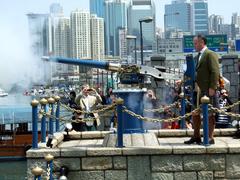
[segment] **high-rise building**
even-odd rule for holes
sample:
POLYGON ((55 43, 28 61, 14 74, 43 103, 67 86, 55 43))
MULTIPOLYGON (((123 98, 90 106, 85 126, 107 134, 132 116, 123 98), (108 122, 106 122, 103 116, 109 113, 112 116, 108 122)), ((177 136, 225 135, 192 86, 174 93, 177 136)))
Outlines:
POLYGON ((119 44, 120 58, 123 59, 127 59, 127 54, 128 56, 127 51, 127 38, 126 40, 127 32, 127 28, 122 28, 124 29, 119 29, 119 44))
POLYGON ((239 26, 240 28, 240 15, 239 17, 238 13, 233 13, 232 16, 232 20, 231 24, 234 24, 239 26))
POLYGON ((92 55, 92 59, 99 60, 105 59, 104 58, 105 51, 104 46, 104 19, 92 14, 91 17, 91 41, 92 55))
POLYGON ((179 34, 176 32, 182 32, 189 33, 191 30, 191 8, 190 3, 187 3, 186 0, 173 0, 171 4, 169 4, 165 5, 164 24, 165 38, 170 38, 171 36, 171 34, 179 34))
POLYGON ((105 0, 89 0, 90 13, 92 14, 96 14, 98 17, 102 17, 103 19, 104 15, 104 4, 105 0))
MULTIPOLYGON (((71 57, 71 51, 70 32, 70 18, 62 16, 63 17, 55 17, 54 30, 54 51, 53 55, 59 57, 71 57)), ((74 72, 74 67, 71 65, 62 64, 56 63, 58 64, 54 64, 53 68, 53 72, 57 73, 61 77, 63 77, 63 75, 67 75, 74 72)))
POLYGON ((192 13, 192 23, 191 28, 192 34, 208 34, 208 5, 207 0, 191 0, 192 13))
POLYGON ((63 14, 63 10, 62 6, 58 3, 54 3, 50 5, 50 14, 53 14, 55 16, 61 14, 63 14))
POLYGON ((90 25, 90 13, 86 11, 85 11, 76 10, 71 12, 70 22, 71 26, 71 35, 72 53, 72 57, 74 58, 87 59, 91 59, 91 44, 90 25))
POLYGON ((127 26, 127 2, 124 0, 115 0, 111 1, 106 1, 105 4, 105 13, 104 17, 105 23, 105 51, 106 55, 119 56, 119 29, 126 28, 127 26))
POLYGON ((54 29, 54 54, 55 56, 66 57, 70 57, 71 53, 70 52, 71 47, 70 38, 70 19, 66 17, 59 17, 58 20, 57 24, 55 24, 54 29))
POLYGON ((224 22, 223 16, 213 14, 209 16, 209 34, 220 34, 222 33, 222 29, 224 22))
POLYGON ((235 39, 235 38, 240 36, 240 15, 239 17, 238 13, 233 13, 232 15, 231 30, 232 35, 231 38, 234 39, 235 39))
POLYGON ((142 24, 143 44, 143 49, 146 50, 152 50, 153 45, 155 40, 155 29, 156 25, 155 10, 155 5, 153 0, 131 0, 130 3, 130 5, 128 9, 128 34, 137 36, 137 40, 139 45, 139 50, 140 48, 140 25, 139 20, 148 16, 152 17, 153 19, 153 21, 149 23, 144 23, 142 24))

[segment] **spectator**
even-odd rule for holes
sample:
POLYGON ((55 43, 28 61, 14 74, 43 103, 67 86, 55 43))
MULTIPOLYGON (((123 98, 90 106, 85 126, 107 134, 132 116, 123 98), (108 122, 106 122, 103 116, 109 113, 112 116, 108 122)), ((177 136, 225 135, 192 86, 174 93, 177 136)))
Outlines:
MULTIPOLYGON (((148 90, 144 98, 144 108, 145 110, 152 109, 156 109, 158 106, 158 101, 153 90, 148 90)), ((145 129, 161 129, 161 127, 162 127, 160 122, 148 122, 144 121, 144 125, 143 125, 145 129)), ((144 111, 144 116, 151 118, 155 118, 159 117, 159 114, 156 112, 152 112, 144 111)))
POLYGON ((86 121, 86 127, 88 131, 92 131, 97 129, 97 125, 98 127, 100 124, 99 116, 98 113, 91 113, 91 111, 95 110, 97 104, 102 102, 101 96, 99 95, 95 89, 91 88, 90 89, 88 84, 82 86, 82 89, 80 93, 79 98, 76 98, 77 101, 76 102, 81 108, 83 110, 90 113, 84 113, 84 118, 89 118, 94 120, 92 121, 86 121))

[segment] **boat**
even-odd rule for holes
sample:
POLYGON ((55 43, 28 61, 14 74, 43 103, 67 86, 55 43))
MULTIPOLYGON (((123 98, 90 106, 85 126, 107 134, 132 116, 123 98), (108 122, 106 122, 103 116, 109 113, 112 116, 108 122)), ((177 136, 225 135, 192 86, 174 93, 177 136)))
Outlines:
MULTIPOLYGON (((32 132, 31 113, 31 109, 32 108, 23 106, 22 108, 21 106, 15 107, 5 106, 0 108, 0 161, 6 160, 10 160, 25 159, 26 157, 26 151, 31 148, 32 144, 32 132)), ((38 139, 40 142, 40 131, 39 133, 38 139)))
MULTIPOLYGON (((32 131, 28 129, 29 123, 14 123, 10 124, 0 124, 0 160, 7 159, 24 159, 26 156, 26 151, 31 148, 32 144, 32 131)), ((40 142, 40 134, 39 132, 38 139, 40 142)))
POLYGON ((7 94, 4 90, 0 88, 0 97, 3 97, 8 96, 8 92, 7 94))

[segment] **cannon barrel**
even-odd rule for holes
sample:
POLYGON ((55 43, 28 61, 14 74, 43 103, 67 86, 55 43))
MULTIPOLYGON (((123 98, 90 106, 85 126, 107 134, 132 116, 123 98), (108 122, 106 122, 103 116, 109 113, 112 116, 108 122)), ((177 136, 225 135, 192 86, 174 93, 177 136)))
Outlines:
POLYGON ((112 63, 104 61, 94 60, 86 60, 74 58, 55 57, 53 57, 43 56, 42 59, 47 61, 61 63, 73 65, 78 65, 87 66, 89 67, 103 69, 113 71, 119 71, 121 68, 121 64, 117 63, 112 63))

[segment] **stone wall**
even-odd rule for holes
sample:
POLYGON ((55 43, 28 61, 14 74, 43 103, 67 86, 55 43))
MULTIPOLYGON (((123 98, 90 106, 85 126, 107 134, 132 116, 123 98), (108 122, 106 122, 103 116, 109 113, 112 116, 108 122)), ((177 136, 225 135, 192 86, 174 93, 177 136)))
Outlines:
MULTIPOLYGON (((131 148, 124 149, 108 148, 96 148, 92 149, 76 148, 74 150, 62 149, 60 153, 56 152, 54 153, 55 157, 54 162, 55 171, 59 172, 59 168, 64 165, 70 168, 70 172, 67 179, 76 180, 82 179, 87 180, 127 180, 146 180, 151 179, 156 180, 160 179, 175 180, 181 180, 194 179, 198 180, 209 179, 240 179, 240 152, 232 152, 230 153, 222 151, 214 152, 210 150, 200 149, 192 150, 187 152, 183 150, 179 149, 173 151, 170 150, 159 148, 150 149, 148 148, 143 149, 131 148)), ((36 159, 28 159, 28 164, 36 163, 36 159)), ((47 165, 41 165, 44 170, 47 165)), ((44 161, 37 160, 39 163, 44 161)))
POLYGON ((222 66, 222 70, 223 76, 227 78, 230 82, 230 91, 229 96, 232 102, 236 102, 240 100, 239 98, 240 88, 240 73, 239 75, 240 69, 240 60, 238 59, 238 55, 226 55, 222 57, 221 62, 222 66))
MULTIPOLYGON (((123 148, 107 147, 67 147, 48 149, 29 150, 27 153, 28 175, 28 179, 33 178, 30 169, 38 165, 44 169, 46 169, 46 164, 43 157, 49 153, 54 156, 54 166, 55 176, 58 176, 58 173, 61 166, 66 166, 71 170, 67 178, 71 180, 124 180, 166 180, 189 180, 222 179, 240 179, 240 143, 219 144, 215 146, 199 146, 195 145, 187 146, 182 146, 182 143, 175 143, 174 147, 170 145, 164 146, 144 147, 127 147, 123 148)), ((95 134, 92 132, 88 134, 82 133, 77 137, 85 138, 93 136, 95 138, 103 138, 104 133, 95 134)), ((160 137, 166 137, 173 134, 173 131, 169 131, 157 132, 158 135, 163 135, 160 137)), ((235 130, 229 133, 229 130, 223 130, 221 131, 217 131, 218 135, 232 135, 235 130)), ((176 134, 181 137, 184 131, 187 135, 187 132, 183 130, 179 130, 176 134)), ((43 175, 46 176, 46 170, 43 175)), ((77 139, 76 136, 72 139, 77 139)))

